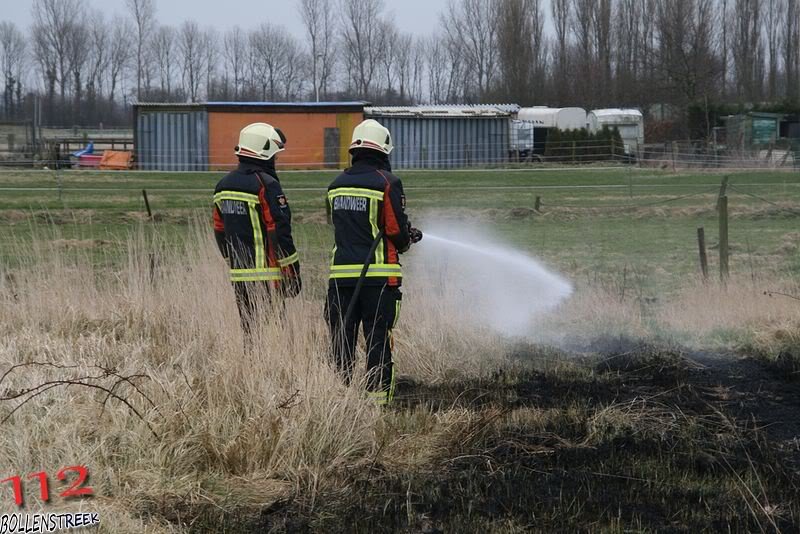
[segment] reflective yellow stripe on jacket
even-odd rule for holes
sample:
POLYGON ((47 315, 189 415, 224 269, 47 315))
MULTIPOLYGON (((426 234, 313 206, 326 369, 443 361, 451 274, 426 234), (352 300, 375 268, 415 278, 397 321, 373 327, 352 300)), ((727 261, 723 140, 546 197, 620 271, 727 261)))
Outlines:
POLYGON ((296 251, 295 253, 287 257, 278 260, 278 262, 281 267, 285 267, 299 261, 299 255, 296 251))
MULTIPOLYGON (((366 276, 369 277, 391 277, 402 278, 402 267, 398 264, 370 264, 366 276)), ((352 264, 354 265, 331 265, 330 279, 353 278, 359 278, 363 269, 363 265, 352 264)))
MULTIPOLYGON (((280 267, 268 267, 262 229, 257 207, 260 203, 259 195, 233 191, 223 191, 214 195, 214 202, 218 203, 225 200, 237 201, 246 203, 253 231, 253 235, 255 258, 255 268, 230 268, 230 282, 275 281, 282 280, 280 267)), ((286 265, 294 262, 290 261, 286 265)))

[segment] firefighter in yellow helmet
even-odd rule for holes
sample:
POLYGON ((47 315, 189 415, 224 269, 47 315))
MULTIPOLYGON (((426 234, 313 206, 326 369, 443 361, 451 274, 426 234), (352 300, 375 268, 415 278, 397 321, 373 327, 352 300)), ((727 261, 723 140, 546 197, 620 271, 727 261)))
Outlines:
POLYGON ((402 277, 399 255, 422 238, 422 233, 411 226, 405 213, 405 198, 401 180, 391 172, 389 156, 393 149, 390 131, 371 118, 359 124, 354 130, 350 150, 353 164, 334 180, 328 189, 328 207, 335 234, 335 245, 332 255, 326 311, 332 336, 332 352, 335 365, 348 384, 354 373, 356 344, 359 326, 363 327, 367 353, 367 394, 378 404, 388 404, 393 397, 395 380, 392 352, 392 330, 398 321, 402 296, 400 289, 402 277))
POLYGON ((221 179, 215 189, 213 215, 215 235, 220 251, 230 264, 230 279, 233 284, 243 327, 248 333, 260 298, 271 302, 286 295, 295 297, 301 289, 300 267, 298 255, 292 236, 290 207, 281 186, 275 166, 276 156, 285 149, 286 138, 280 130, 266 123, 253 123, 241 130, 235 152, 239 161, 238 167, 221 179))

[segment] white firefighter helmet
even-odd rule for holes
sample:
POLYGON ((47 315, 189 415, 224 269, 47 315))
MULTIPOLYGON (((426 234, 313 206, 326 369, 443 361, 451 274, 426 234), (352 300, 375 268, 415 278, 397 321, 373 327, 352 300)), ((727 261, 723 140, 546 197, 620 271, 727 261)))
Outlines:
POLYGON ((374 119, 367 119, 354 128, 351 144, 349 148, 351 150, 358 148, 365 148, 379 151, 385 154, 389 155, 394 148, 389 130, 374 119))
POLYGON ((266 123, 252 123, 243 128, 240 133, 238 144, 235 148, 235 155, 262 160, 270 160, 279 152, 284 150, 286 139, 282 132, 278 129, 266 123))

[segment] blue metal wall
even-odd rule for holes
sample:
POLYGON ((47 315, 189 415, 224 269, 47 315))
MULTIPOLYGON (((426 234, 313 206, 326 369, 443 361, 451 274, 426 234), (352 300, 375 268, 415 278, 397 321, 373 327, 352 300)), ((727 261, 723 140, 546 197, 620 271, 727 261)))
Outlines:
POLYGON ((135 144, 137 165, 139 169, 146 170, 180 171, 208 171, 208 118, 206 110, 157 110, 138 110, 136 121, 135 144))
POLYGON ((386 116, 375 113, 369 115, 389 129, 393 137, 395 148, 391 156, 393 168, 456 168, 492 164, 499 164, 507 161, 509 152, 509 117, 426 118, 386 116))

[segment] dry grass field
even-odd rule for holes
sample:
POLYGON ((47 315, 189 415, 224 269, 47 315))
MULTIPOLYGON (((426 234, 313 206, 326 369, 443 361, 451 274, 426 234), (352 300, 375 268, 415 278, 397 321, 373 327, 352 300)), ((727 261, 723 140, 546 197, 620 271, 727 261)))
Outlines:
MULTIPOLYGON (((246 349, 231 291, 205 220, 189 212, 181 224, 149 227, 103 215, 121 226, 109 234, 96 227, 80 235, 52 221, 62 213, 50 207, 47 218, 19 218, 3 241, 0 314, 0 457, 5 477, 80 464, 88 466, 95 497, 78 502, 54 499, 44 507, 29 486, 26 511, 86 509, 101 512, 101 532, 701 532, 795 532, 800 526, 800 312, 794 220, 781 213, 736 218, 754 237, 765 227, 764 241, 752 240, 751 269, 743 251, 728 285, 703 281, 682 265, 693 262, 653 246, 639 263, 614 263, 614 255, 644 247, 630 216, 560 212, 509 219, 487 213, 513 244, 539 243, 543 224, 573 249, 543 244, 544 258, 574 280, 575 296, 533 323, 530 336, 509 339, 469 319, 458 305, 458 288, 440 286, 409 258, 403 312, 396 338, 400 379, 397 402, 386 410, 370 405, 357 386, 344 388, 327 364, 327 333, 322 317, 327 230, 300 206, 301 237, 317 246, 303 246, 304 292, 279 315, 267 310, 246 349), (588 237, 607 237, 578 247, 579 223, 588 237), (631 225, 615 242, 610 236, 625 224, 631 225)), ((667 206, 640 222, 651 241, 661 226, 694 229, 688 205, 667 206)), ((14 506, 6 488, 1 506, 14 506)), ((795 197, 787 197, 787 208, 798 208, 795 197)))

